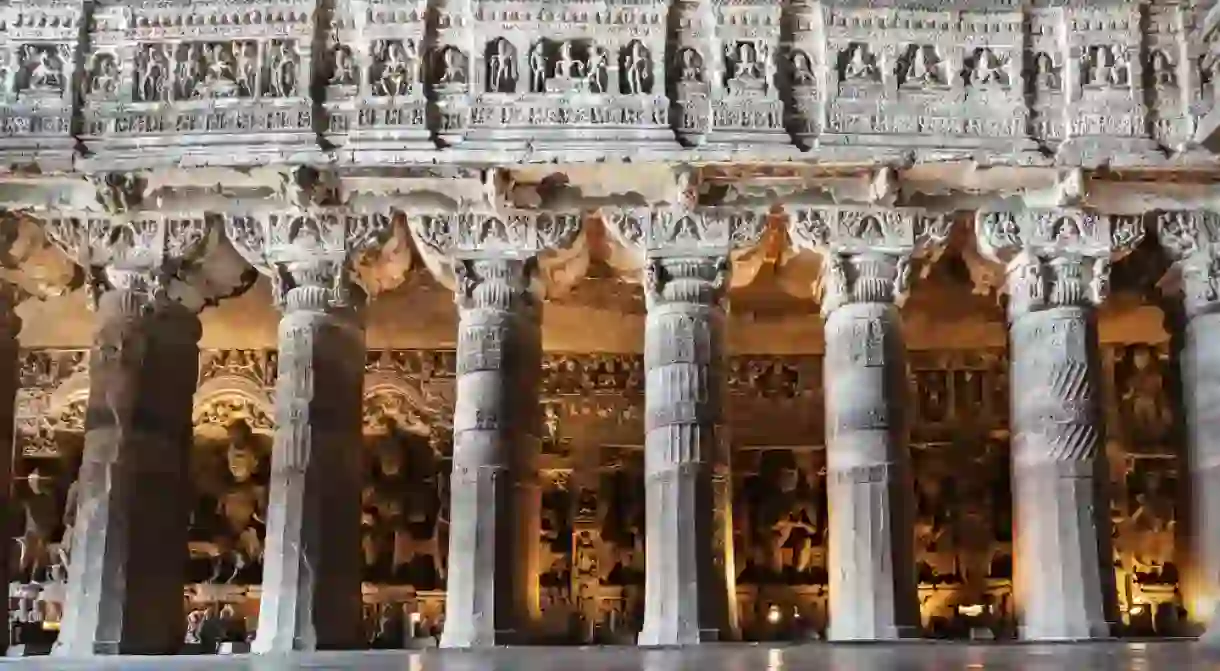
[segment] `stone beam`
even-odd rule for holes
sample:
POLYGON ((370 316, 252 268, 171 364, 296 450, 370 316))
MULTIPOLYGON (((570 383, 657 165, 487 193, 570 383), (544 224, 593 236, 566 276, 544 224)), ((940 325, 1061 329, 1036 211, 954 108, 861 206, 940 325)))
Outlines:
POLYGON ((1004 265, 1012 352, 1012 448, 1017 607, 1022 614, 1021 636, 1028 640, 1070 640, 1108 637, 1117 618, 1107 485, 1109 476, 1104 448, 1106 444, 1095 311, 1108 297, 1111 263, 1131 251, 1144 237, 1143 217, 1107 215, 1069 208, 1038 210, 979 212, 976 218, 976 235, 983 256, 1004 265))

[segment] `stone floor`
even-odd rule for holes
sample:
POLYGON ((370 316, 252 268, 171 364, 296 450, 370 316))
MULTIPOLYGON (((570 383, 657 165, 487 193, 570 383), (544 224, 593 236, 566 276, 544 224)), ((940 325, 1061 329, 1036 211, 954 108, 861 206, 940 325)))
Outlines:
POLYGON ((288 658, 241 657, 112 658, 95 661, 69 661, 52 657, 1 661, 3 668, 25 671, 63 671, 103 669, 144 671, 317 671, 347 669, 366 671, 964 671, 1173 671, 1220 670, 1220 653, 1211 653, 1188 641, 1139 643, 1125 642, 1060 645, 976 645, 941 643, 915 643, 879 646, 847 646, 816 644, 799 646, 719 645, 687 650, 644 651, 628 647, 604 648, 517 648, 478 653, 428 651, 423 653, 374 651, 312 654, 288 658))

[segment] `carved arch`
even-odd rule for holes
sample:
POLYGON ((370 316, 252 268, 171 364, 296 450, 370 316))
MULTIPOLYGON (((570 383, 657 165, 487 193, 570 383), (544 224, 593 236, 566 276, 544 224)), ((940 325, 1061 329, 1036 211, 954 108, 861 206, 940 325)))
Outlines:
POLYGON ((54 430, 83 433, 85 429, 85 416, 90 390, 90 382, 87 370, 81 370, 72 374, 57 386, 49 397, 45 422, 54 430))
POLYGON ((419 436, 431 436, 435 428, 449 428, 444 420, 445 414, 436 399, 431 399, 415 379, 376 371, 365 376, 363 404, 364 432, 369 433, 382 433, 381 424, 387 420, 394 422, 400 430, 419 436))
POLYGON ((194 426, 213 425, 224 427, 237 420, 245 420, 255 433, 271 433, 274 429, 274 415, 272 399, 266 389, 258 383, 246 377, 238 375, 220 375, 207 380, 197 388, 193 399, 192 422, 194 426))

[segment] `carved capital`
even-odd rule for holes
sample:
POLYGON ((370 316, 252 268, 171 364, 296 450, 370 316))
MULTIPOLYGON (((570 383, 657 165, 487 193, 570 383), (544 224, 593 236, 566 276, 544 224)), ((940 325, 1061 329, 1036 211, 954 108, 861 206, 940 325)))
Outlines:
POLYGON ((1111 260, 1105 256, 1092 257, 1076 255, 1063 255, 1046 258, 1035 254, 1024 254, 1008 264, 1007 289, 1009 296, 1009 312, 1011 319, 1033 311, 1058 307, 1079 306, 1098 306, 1106 300, 1109 293, 1111 260))
POLYGON ((947 243, 953 223, 947 216, 913 208, 849 207, 795 207, 790 209, 788 232, 795 247, 824 253, 828 251, 841 254, 876 252, 906 256, 939 252, 947 243))
POLYGON ((1071 208, 1012 211, 979 211, 976 216, 976 234, 981 251, 987 258, 1006 265, 1024 253, 1030 253, 1045 257, 1064 255, 1070 256, 1105 257, 1115 261, 1131 252, 1143 239, 1145 232, 1143 218, 1138 215, 1107 215, 1071 208))
POLYGON ((537 285, 533 291, 539 295, 564 292, 579 276, 583 276, 587 259, 583 244, 583 214, 578 211, 544 211, 506 209, 491 211, 478 211, 419 215, 410 217, 410 227, 426 265, 439 282, 455 289, 461 302, 462 285, 470 279, 458 275, 470 269, 464 259, 535 259, 539 278, 545 278, 545 286, 537 285))
POLYGON ((537 278, 537 260, 532 257, 525 259, 459 259, 454 262, 455 290, 455 301, 461 310, 491 310, 514 311, 536 308, 538 303, 538 289, 535 282, 537 278))
POLYGON ((978 212, 976 219, 976 235, 982 255, 993 262, 1003 264, 1006 275, 1006 290, 1010 296, 1009 315, 1013 318, 1032 311, 1065 306, 1097 306, 1109 296, 1111 264, 1132 251, 1143 239, 1145 232, 1143 218, 1135 215, 1108 215, 1067 208, 1044 210, 978 212))
POLYGON ((685 257, 649 256, 644 269, 644 290, 649 309, 660 305, 681 303, 710 306, 720 306, 725 298, 730 281, 731 265, 726 255, 714 256, 695 256, 685 257))
POLYGON ((1220 214, 1204 211, 1173 211, 1154 214, 1154 220, 1160 245, 1173 265, 1161 285, 1172 291, 1180 291, 1187 314, 1192 316, 1220 308, 1220 214))
POLYGON ((225 215, 224 231, 241 256, 262 273, 271 277, 275 303, 284 310, 342 308, 359 303, 352 290, 358 286, 367 292, 380 287, 368 287, 354 267, 369 254, 376 252, 392 238, 395 231, 392 217, 383 213, 367 213, 334 208, 297 208, 292 210, 244 215, 225 215))
POLYGON ((843 305, 859 303, 876 303, 902 305, 909 291, 910 281, 911 255, 875 251, 852 253, 828 252, 823 252, 824 258, 821 281, 821 301, 823 314, 828 315, 843 305))
POLYGON ((103 291, 112 289, 135 292, 158 301, 172 300, 195 310, 200 309, 209 298, 196 287, 196 270, 215 241, 212 228, 203 215, 165 212, 140 212, 108 216, 83 211, 53 213, 44 221, 44 229, 49 240, 85 269, 94 307, 103 291))
POLYGON ((603 208, 602 215, 610 235, 622 245, 638 254, 650 256, 717 256, 746 250, 759 244, 768 226, 769 208, 703 207, 688 207, 684 204, 657 208, 603 208))

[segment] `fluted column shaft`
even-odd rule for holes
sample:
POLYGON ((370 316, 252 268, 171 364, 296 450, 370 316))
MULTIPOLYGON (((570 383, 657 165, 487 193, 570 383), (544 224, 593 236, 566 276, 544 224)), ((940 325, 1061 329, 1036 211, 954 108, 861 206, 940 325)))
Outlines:
POLYGON ((183 645, 183 590, 187 540, 187 466, 192 436, 191 411, 197 376, 200 324, 194 312, 163 298, 152 298, 143 290, 120 288, 103 293, 97 307, 98 325, 90 358, 90 394, 86 413, 85 444, 79 475, 77 522, 74 526, 65 611, 55 654, 70 655, 175 653, 183 645))
POLYGON ((362 647, 363 643, 360 552, 362 403, 365 345, 359 290, 333 278, 341 269, 327 264, 296 269, 291 277, 294 287, 280 287, 282 315, 279 326, 278 381, 276 391, 276 429, 271 466, 262 599, 253 651, 265 653, 362 647))
POLYGON ((538 607, 537 547, 539 540, 540 491, 537 476, 538 439, 541 416, 538 385, 541 363, 539 308, 531 290, 534 262, 527 260, 482 259, 457 262, 459 321, 457 356, 457 392, 454 422, 454 441, 445 626, 440 645, 449 648, 479 648, 520 641, 527 636, 538 607))
POLYGON ((828 495, 830 639, 844 641, 878 641, 918 636, 920 623, 913 558, 913 492, 904 408, 907 398, 905 351, 899 311, 893 302, 901 259, 887 253, 828 257, 829 273, 838 276, 842 287, 851 287, 848 292, 831 291, 824 302, 826 345, 824 376, 827 424, 827 491, 828 495))
POLYGON ((685 645, 717 640, 727 626, 728 596, 723 563, 715 557, 730 540, 716 530, 714 478, 727 475, 728 461, 726 445, 722 445, 724 384, 722 363, 725 314, 723 302, 729 268, 726 257, 650 258, 647 273, 648 310, 645 335, 646 407, 645 467, 646 549, 645 617, 639 645, 685 645))
POLYGON ((1109 637, 1113 611, 1114 589, 1109 511, 1106 501, 1105 425, 1101 409, 1100 369, 1095 311, 1096 291, 1090 288, 1107 270, 1100 262, 1078 257, 1043 259, 1029 254, 1009 267, 1013 479, 1016 576, 1023 616, 1020 636, 1027 640, 1067 640, 1109 637))

